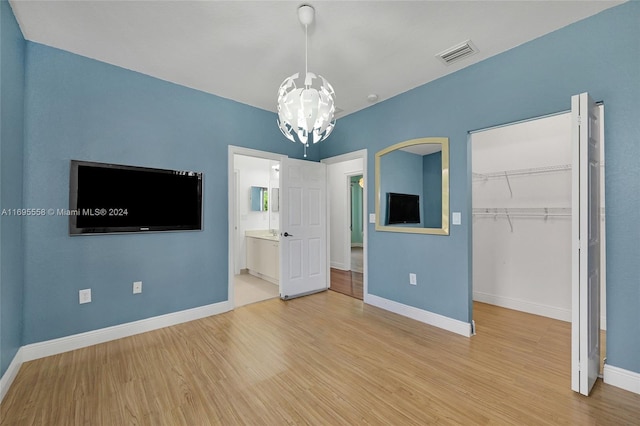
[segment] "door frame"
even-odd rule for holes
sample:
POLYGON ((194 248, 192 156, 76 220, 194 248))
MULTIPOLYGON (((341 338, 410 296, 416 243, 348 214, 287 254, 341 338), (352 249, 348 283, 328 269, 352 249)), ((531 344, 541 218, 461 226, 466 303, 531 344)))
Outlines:
MULTIPOLYGON (((353 203, 351 183, 351 178, 355 176, 361 176, 364 178, 363 172, 351 172, 344 175, 346 181, 347 189, 347 199, 344 204, 349 208, 344 212, 346 219, 345 223, 348 223, 352 225, 351 221, 353 213, 352 212, 353 207, 353 203)), ((352 226, 349 226, 349 230, 350 238, 345 241, 345 245, 344 249, 346 249, 345 253, 349 253, 346 257, 347 263, 346 261, 345 266, 348 266, 348 271, 352 271, 351 260, 351 256, 350 254, 352 247, 351 238, 352 232, 352 226)), ((363 197, 361 201, 362 203, 363 216, 362 219, 364 221, 364 212, 365 208, 364 201, 364 186, 363 188, 363 197)), ((363 236, 364 232, 365 224, 363 221, 363 236)), ((364 240, 363 243, 364 246, 364 240)))
POLYGON ((247 148, 230 145, 228 147, 228 188, 227 190, 228 202, 228 295, 227 300, 235 310, 235 296, 234 292, 235 286, 234 282, 236 237, 235 223, 236 219, 236 207, 235 174, 235 166, 234 155, 241 155, 277 161, 281 161, 289 156, 247 148))
MULTIPOLYGON (((514 125, 522 123, 551 117, 562 114, 571 114, 572 110, 570 109, 553 113, 524 119, 502 124, 474 130, 468 132, 467 143, 467 154, 468 181, 471 188, 472 182, 472 134, 502 127, 514 125)), ((605 237, 606 229, 606 216, 603 210, 601 210, 600 243, 601 259, 600 266, 601 270, 600 285, 600 292, 601 302, 606 302, 606 297, 607 280, 606 277, 606 241, 605 237)), ((600 129, 601 133, 600 160, 601 158, 600 180, 601 190, 600 194, 601 204, 601 209, 606 205, 605 176, 605 147, 606 141, 604 135, 604 125, 600 129)), ((606 330, 606 310, 604 318, 602 315, 602 308, 600 305, 598 314, 600 318, 600 330, 606 330)), ((473 219, 470 223, 471 264, 473 262, 473 219)), ((596 101, 601 120, 604 122, 604 103, 601 101, 596 101)), ((471 270, 470 302, 473 303, 473 273, 471 270)), ((575 319, 572 305, 570 323, 573 326, 575 319)), ((572 349, 575 344, 573 334, 571 337, 572 349)), ((473 201, 471 197, 470 211, 473 212, 473 201)), ((573 374, 573 366, 570 366, 570 373, 573 374)), ((572 168, 575 166, 572 161, 572 168)), ((572 304, 574 296, 572 294, 572 304)), ((606 362, 606 355, 604 358, 606 362)))
MULTIPOLYGON (((366 148, 361 150, 355 151, 327 158, 321 160, 322 164, 326 162, 327 166, 357 159, 362 159, 362 174, 364 178, 362 219, 363 221, 363 299, 364 303, 370 303, 370 297, 368 291, 368 234, 369 223, 367 211, 368 209, 368 175, 368 152, 366 148)), ((330 231, 331 227, 330 220, 330 198, 327 196, 326 216, 327 214, 327 276, 330 282, 330 248, 331 244, 330 237, 330 231)))

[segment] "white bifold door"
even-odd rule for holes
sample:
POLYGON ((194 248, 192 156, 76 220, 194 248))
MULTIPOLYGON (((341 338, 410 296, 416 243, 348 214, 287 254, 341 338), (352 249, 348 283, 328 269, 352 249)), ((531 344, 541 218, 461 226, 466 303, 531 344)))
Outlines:
POLYGON ((572 139, 573 148, 572 183, 572 312, 572 390, 588 396, 598 376, 600 365, 600 234, 600 169, 600 146, 603 136, 603 121, 598 107, 586 92, 572 97, 573 134, 572 139))
POLYGON ((286 158, 281 163, 280 180, 280 195, 281 199, 280 220, 280 297, 285 300, 325 290, 328 288, 327 271, 326 183, 326 164, 286 158))

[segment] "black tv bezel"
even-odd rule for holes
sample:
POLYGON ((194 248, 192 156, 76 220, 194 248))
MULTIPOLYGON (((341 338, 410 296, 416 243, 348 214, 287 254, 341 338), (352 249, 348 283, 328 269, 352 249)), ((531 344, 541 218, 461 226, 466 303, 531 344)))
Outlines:
POLYGON ((421 223, 420 212, 420 196, 416 194, 407 194, 401 193, 389 192, 387 193, 386 218, 386 224, 389 225, 413 224, 417 224, 421 223), (417 201, 418 210, 417 221, 410 220, 404 221, 391 221, 391 209, 392 205, 391 200, 392 196, 407 198, 411 197, 417 201))
POLYGON ((138 233, 197 231, 202 231, 203 227, 203 172, 186 171, 117 164, 78 160, 70 160, 69 197, 69 211, 72 212, 78 211, 77 201, 78 187, 78 167, 84 166, 124 170, 130 170, 154 173, 175 174, 192 174, 198 178, 198 207, 199 221, 198 225, 161 225, 155 226, 89 227, 79 228, 77 225, 77 215, 73 214, 69 214, 69 236, 138 233))

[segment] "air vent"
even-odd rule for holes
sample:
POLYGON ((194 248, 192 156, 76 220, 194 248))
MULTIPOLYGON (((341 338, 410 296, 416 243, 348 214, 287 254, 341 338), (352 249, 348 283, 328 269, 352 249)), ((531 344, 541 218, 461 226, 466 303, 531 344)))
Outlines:
POLYGON ((460 60, 477 53, 478 50, 473 43, 469 40, 466 41, 444 51, 435 56, 445 64, 448 65, 452 63, 460 60))

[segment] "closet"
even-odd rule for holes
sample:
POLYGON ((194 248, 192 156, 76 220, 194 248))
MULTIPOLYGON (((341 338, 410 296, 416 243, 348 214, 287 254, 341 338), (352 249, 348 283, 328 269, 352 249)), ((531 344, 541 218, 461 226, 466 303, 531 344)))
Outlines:
MULTIPOLYGON (((471 135, 472 169, 473 239, 473 300, 571 322, 572 240, 571 227, 572 179, 571 114, 565 113, 476 132, 471 135)), ((605 312, 603 298, 601 314, 604 320, 605 312)))

